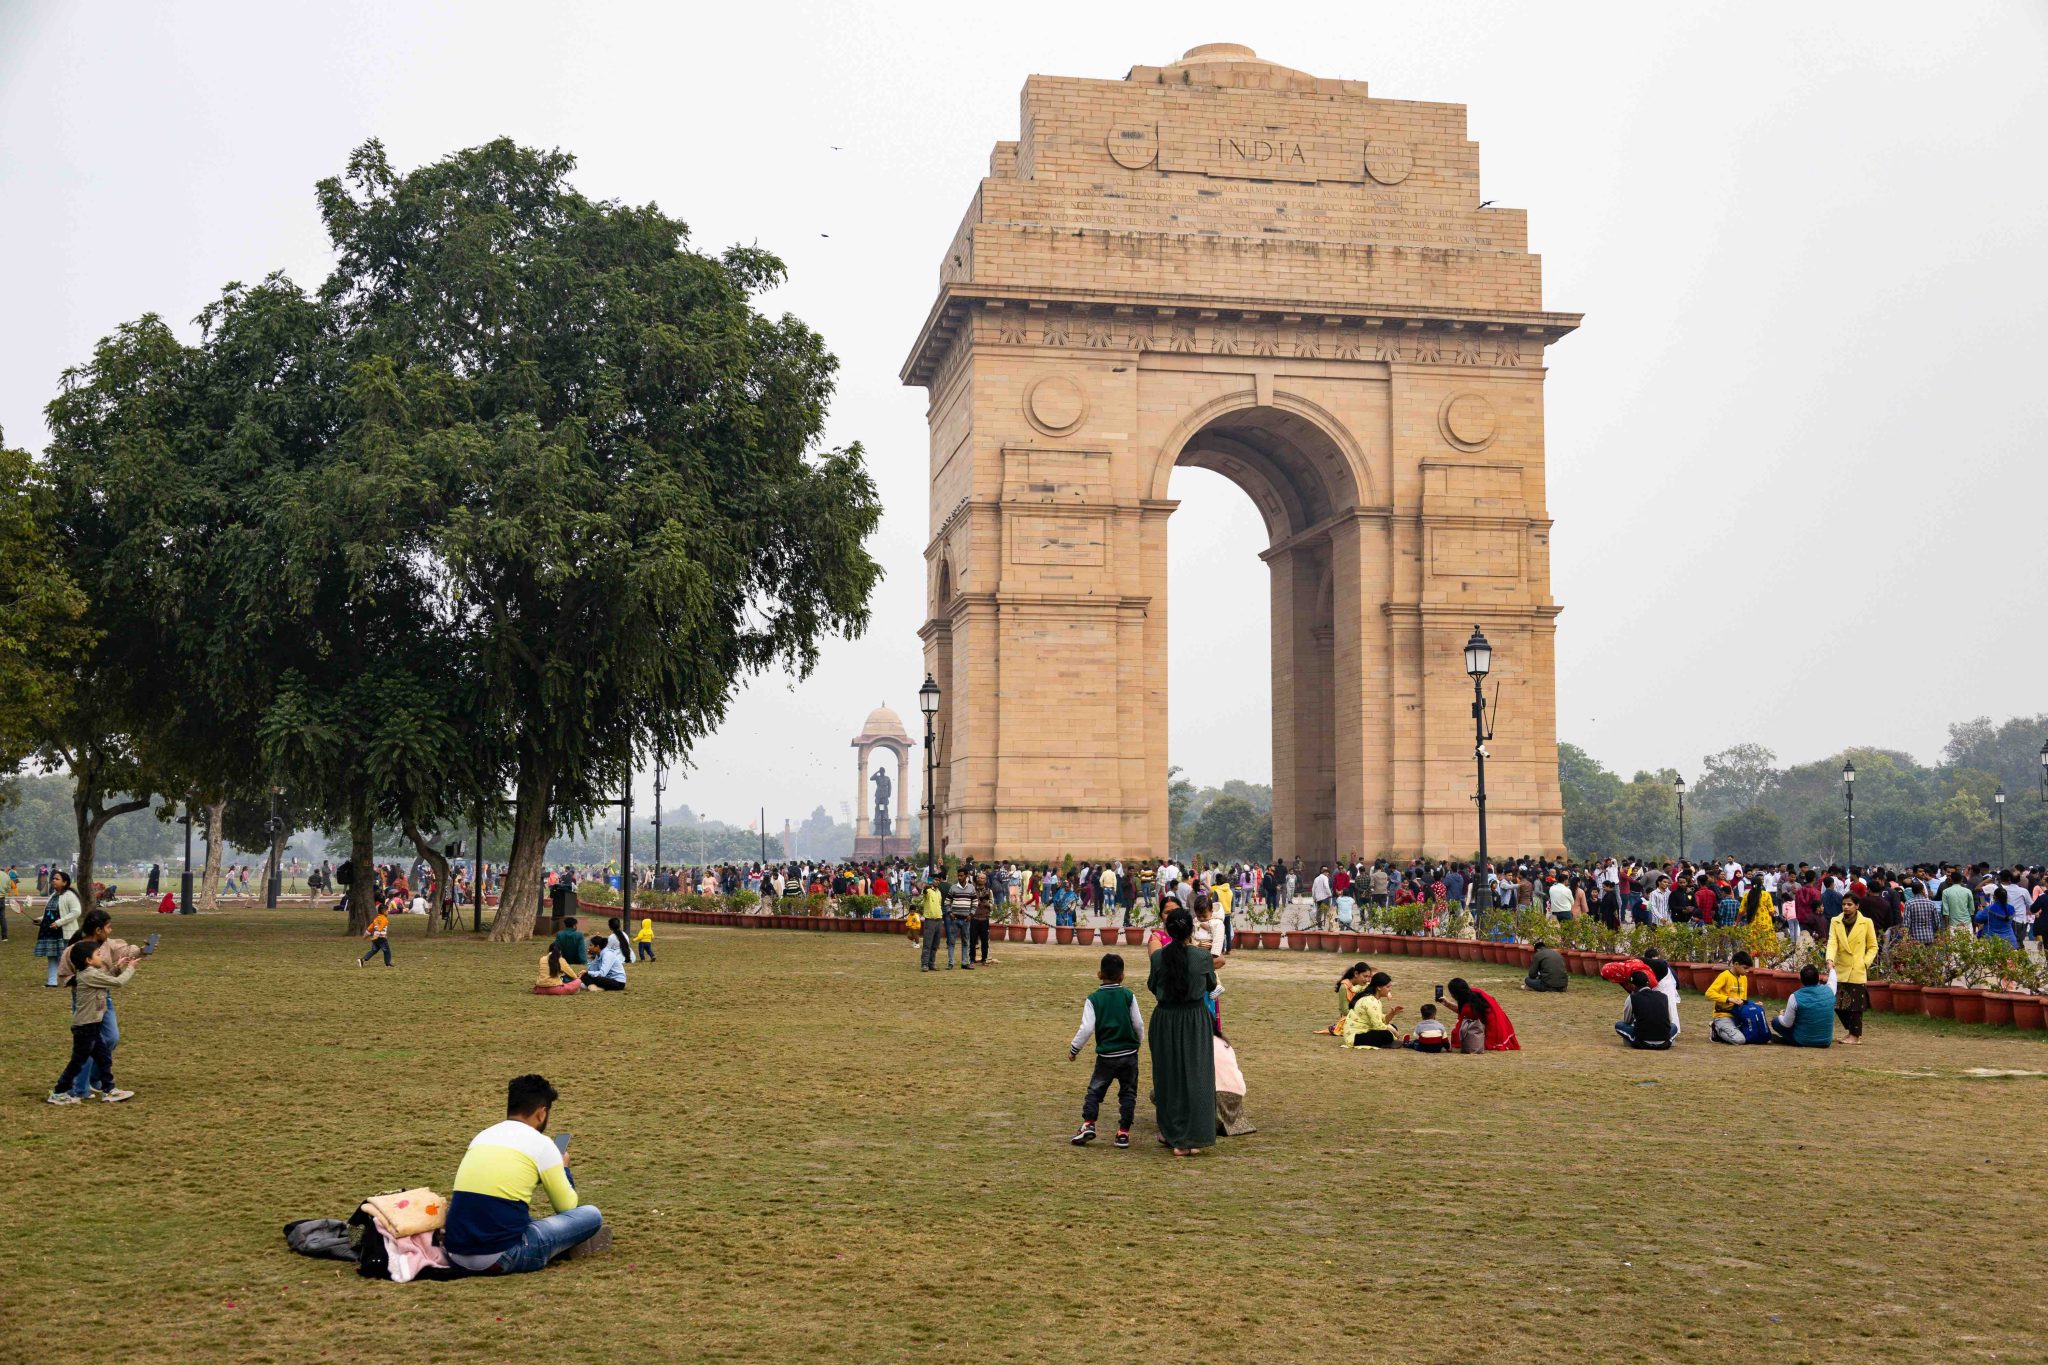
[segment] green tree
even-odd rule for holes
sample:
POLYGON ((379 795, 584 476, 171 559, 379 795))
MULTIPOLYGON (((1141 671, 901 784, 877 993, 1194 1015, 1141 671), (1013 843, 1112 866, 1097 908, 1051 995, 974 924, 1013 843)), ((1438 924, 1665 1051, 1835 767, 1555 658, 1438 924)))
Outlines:
POLYGON ((1782 857, 1782 831, 1777 815, 1762 807, 1752 807, 1716 822, 1713 830, 1714 844, 1719 855, 1733 857, 1746 864, 1775 862, 1782 857))
POLYGON ((858 446, 828 450, 818 444, 837 361, 798 319, 763 317, 751 301, 784 279, 782 262, 757 248, 733 248, 714 258, 688 249, 686 225, 656 209, 589 200, 568 186, 572 158, 499 140, 400 175, 374 141, 356 151, 344 176, 321 182, 320 205, 339 262, 325 289, 356 358, 385 357, 410 388, 433 388, 440 402, 432 416, 415 409, 415 448, 446 492, 429 547, 449 605, 449 634, 480 669, 473 724, 489 768, 513 783, 513 847, 495 938, 529 934, 543 852, 556 824, 579 822, 620 785, 639 756, 681 756, 719 721, 743 677, 776 666, 807 674, 825 635, 859 633, 879 570, 862 546, 880 513, 858 446))
POLYGON ((1261 813, 1248 801, 1236 795, 1222 794, 1208 802, 1188 833, 1186 853, 1200 855, 1213 861, 1268 861, 1271 856, 1271 818, 1269 813, 1261 813))
MULTIPOLYGON (((46 477, 25 451, 8 448, 0 434, 0 773, 10 772, 47 737, 62 710, 67 691, 68 666, 89 643, 89 631, 81 622, 87 603, 68 572, 51 532, 56 497, 46 477)), ((0 811, 5 809, 9 789, 0 791, 0 811)))

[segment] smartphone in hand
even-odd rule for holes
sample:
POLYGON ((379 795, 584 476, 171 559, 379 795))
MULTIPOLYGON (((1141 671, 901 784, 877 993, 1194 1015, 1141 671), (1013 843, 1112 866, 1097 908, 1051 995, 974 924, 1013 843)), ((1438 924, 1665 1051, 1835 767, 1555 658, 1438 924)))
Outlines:
POLYGON ((1434 1000, 1442 1003, 1445 999, 1444 987, 1439 984, 1434 987, 1434 1000))
POLYGON ((552 1139, 561 1155, 566 1159, 566 1154, 572 1138, 573 1133, 552 1134, 552 1139))
POLYGON ((161 934, 153 933, 148 936, 142 948, 142 956, 152 955, 157 949, 161 940, 161 934))

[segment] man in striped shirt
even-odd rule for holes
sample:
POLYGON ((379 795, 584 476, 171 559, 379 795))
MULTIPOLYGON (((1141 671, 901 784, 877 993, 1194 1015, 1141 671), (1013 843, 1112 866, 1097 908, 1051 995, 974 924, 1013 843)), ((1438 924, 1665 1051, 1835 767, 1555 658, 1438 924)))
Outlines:
POLYGON ((577 1248, 579 1254, 604 1250, 611 1240, 596 1206, 581 1203, 559 1144, 544 1135, 558 1093, 542 1076, 530 1074, 513 1078, 508 1085, 506 1120, 479 1133, 472 1141, 457 1172, 447 1214, 444 1243, 451 1264, 475 1273, 516 1273, 543 1269, 553 1258, 577 1248), (537 1184, 544 1189, 555 1214, 535 1221, 527 1207, 537 1184))

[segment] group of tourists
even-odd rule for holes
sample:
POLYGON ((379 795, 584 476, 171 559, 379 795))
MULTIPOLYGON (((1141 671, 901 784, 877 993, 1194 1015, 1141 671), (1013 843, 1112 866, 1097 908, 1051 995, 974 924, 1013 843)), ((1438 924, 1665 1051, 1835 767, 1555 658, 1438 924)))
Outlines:
POLYGON ((1459 977, 1434 988, 1435 999, 1420 1006, 1412 1029, 1399 1022, 1407 1007, 1391 1003, 1393 975, 1362 960, 1345 969, 1334 986, 1339 999, 1339 1018, 1317 1034, 1340 1037, 1346 1048, 1373 1050, 1402 1049, 1430 1053, 1455 1051, 1468 1054, 1521 1050, 1519 1041, 1509 1017, 1496 998, 1459 977), (1445 1007, 1452 1011, 1449 1021, 1438 1017, 1445 1007))
POLYGON ((605 932, 587 935, 581 930, 579 916, 567 916, 540 959, 532 993, 543 995, 564 995, 590 991, 624 991, 627 987, 627 962, 655 962, 653 921, 643 916, 631 938, 620 916, 609 917, 605 932))

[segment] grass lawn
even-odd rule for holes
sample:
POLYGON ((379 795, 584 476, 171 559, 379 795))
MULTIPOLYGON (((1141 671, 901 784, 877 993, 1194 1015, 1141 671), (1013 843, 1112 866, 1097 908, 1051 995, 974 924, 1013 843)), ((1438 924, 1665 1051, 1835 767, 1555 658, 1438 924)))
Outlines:
POLYGON ((0 1145, 9 1175, 0 1358, 72 1360, 1011 1360, 1688 1361, 2040 1359, 2048 1329, 2032 1236, 2047 1218, 2043 1080, 1971 1078, 1971 1067, 2048 1071, 2048 1041, 1874 1015, 1861 1050, 1711 1047, 1703 1001, 1687 997, 1686 1034, 1672 1054, 1631 1054, 1610 1033, 1619 993, 1581 979, 1565 997, 1525 996, 1506 967, 1387 959, 1408 1014, 1456 970, 1503 996, 1526 1050, 1477 1058, 1349 1053, 1310 1032, 1332 1016, 1333 955, 1242 953, 1226 970, 1225 1018, 1243 1056, 1257 1132, 1183 1163, 1157 1149, 1143 1096, 1134 1149, 1068 1147, 1089 1062, 1065 1057, 1098 950, 999 944, 989 971, 917 974, 910 945, 893 937, 660 927, 660 963, 635 968, 626 994, 549 999, 527 993, 538 951, 396 927, 396 969, 358 968, 331 912, 238 910, 192 918, 116 915, 124 938, 162 930, 165 946, 122 994, 117 1079, 140 1093, 129 1105, 55 1108, 39 1102, 67 1055, 63 1009, 19 935, 0 952, 0 1145), (541 1070, 563 1091, 554 1128, 574 1132, 578 1182, 616 1229, 612 1252, 527 1277, 396 1287, 285 1251, 285 1221, 345 1214, 366 1194, 418 1183, 446 1191, 467 1138, 500 1116, 506 1077, 541 1070))

